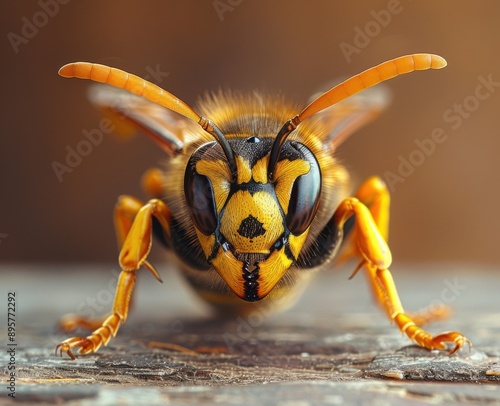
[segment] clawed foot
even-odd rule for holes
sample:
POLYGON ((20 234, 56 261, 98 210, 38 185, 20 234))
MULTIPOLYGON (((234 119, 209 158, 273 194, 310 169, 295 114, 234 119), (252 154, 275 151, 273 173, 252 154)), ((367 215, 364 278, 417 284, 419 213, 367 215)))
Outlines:
POLYGON ((55 350, 55 354, 58 355, 58 350, 60 355, 62 358, 63 353, 67 353, 72 360, 76 359, 72 351, 73 348, 81 347, 77 353, 84 354, 90 353, 96 351, 100 346, 100 342, 96 349, 96 344, 91 339, 83 337, 74 337, 69 339, 65 340, 57 345, 55 350))
POLYGON ((86 354, 97 351, 102 344, 107 345, 110 339, 115 336, 119 326, 123 318, 115 312, 105 320, 100 327, 95 330, 92 334, 87 337, 74 337, 63 341, 56 346, 56 356, 58 352, 62 356, 63 352, 67 353, 70 358, 74 360, 75 357, 71 349, 80 347, 78 352, 81 354, 86 354))
POLYGON ((413 320, 403 313, 399 313, 394 319, 401 332, 407 335, 410 339, 414 341, 420 346, 430 350, 439 349, 447 349, 446 343, 451 343, 454 345, 449 354, 453 354, 463 347, 466 342, 470 349, 472 345, 469 339, 457 332, 444 332, 435 336, 432 335, 415 324, 413 320))
POLYGON ((459 350, 466 344, 468 345, 470 350, 472 348, 472 344, 468 338, 457 332, 445 332, 432 337, 431 343, 432 348, 427 347, 432 350, 433 349, 446 349, 447 347, 446 343, 452 343, 454 346, 449 352, 450 355, 455 353, 459 350))

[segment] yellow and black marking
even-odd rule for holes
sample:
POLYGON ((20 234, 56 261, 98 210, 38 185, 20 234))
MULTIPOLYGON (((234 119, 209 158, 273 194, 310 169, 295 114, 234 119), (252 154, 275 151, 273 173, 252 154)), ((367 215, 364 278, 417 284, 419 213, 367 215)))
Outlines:
POLYGON ((247 301, 256 301, 265 297, 279 281, 290 267, 297 261, 317 206, 321 185, 321 175, 318 163, 309 149, 299 142, 285 142, 281 149, 280 159, 277 163, 275 173, 271 176, 268 171, 269 154, 275 141, 272 137, 251 136, 246 138, 229 138, 236 165, 235 180, 217 143, 206 144, 195 152, 188 163, 185 176, 186 197, 191 217, 208 262, 213 265, 230 288, 241 298, 247 301))
POLYGON ((261 236, 265 234, 267 230, 263 227, 264 223, 261 222, 250 214, 247 218, 243 219, 237 231, 240 235, 246 238, 250 239, 251 244, 253 242, 253 238, 261 236))

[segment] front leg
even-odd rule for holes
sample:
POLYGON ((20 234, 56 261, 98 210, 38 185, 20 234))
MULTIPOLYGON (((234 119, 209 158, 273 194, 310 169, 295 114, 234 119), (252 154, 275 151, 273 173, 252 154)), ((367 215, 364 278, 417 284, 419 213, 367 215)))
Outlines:
MULTIPOLYGON (((369 209, 371 215, 378 231, 385 241, 388 241, 389 228, 390 206, 390 195, 386 185, 379 177, 374 176, 367 179, 359 188, 355 195, 358 200, 369 209)), ((447 306, 444 305, 437 308, 435 306, 423 309, 417 312, 412 312, 411 317, 416 324, 421 325, 434 321, 441 320, 448 317, 452 310, 447 306)), ((347 259, 354 257, 359 258, 361 255, 356 243, 357 238, 355 229, 347 232, 344 226, 345 237, 339 258, 341 263, 347 259)), ((383 294, 375 283, 377 279, 371 276, 368 281, 377 303, 382 303, 384 299, 383 294)), ((354 217, 351 217, 347 224, 351 223, 354 224, 354 217)))
POLYGON ((470 341, 459 332, 447 332, 434 336, 418 326, 411 316, 405 313, 398 295, 389 267, 392 261, 391 252, 384 238, 381 234, 368 208, 356 198, 347 198, 338 207, 328 227, 341 230, 346 222, 351 216, 355 215, 355 222, 353 232, 353 242, 356 251, 362 259, 357 270, 364 267, 376 292, 376 298, 390 319, 394 321, 400 330, 419 345, 428 349, 446 349, 446 342, 454 343, 450 353, 454 353, 466 343, 470 345, 470 341))
POLYGON ((119 201, 115 213, 115 222, 119 244, 123 241, 119 257, 119 261, 122 271, 119 277, 112 312, 92 334, 87 337, 75 337, 67 339, 56 346, 56 354, 65 352, 74 360, 72 349, 80 347, 78 352, 84 354, 97 351, 102 344, 107 345, 110 339, 115 336, 121 324, 125 322, 128 314, 130 301, 136 278, 136 272, 143 264, 158 280, 162 281, 157 272, 147 259, 152 243, 153 217, 157 220, 165 234, 166 239, 170 237, 171 212, 163 201, 154 198, 138 209, 138 200, 124 195, 119 201), (133 217, 134 212, 138 213, 133 217))

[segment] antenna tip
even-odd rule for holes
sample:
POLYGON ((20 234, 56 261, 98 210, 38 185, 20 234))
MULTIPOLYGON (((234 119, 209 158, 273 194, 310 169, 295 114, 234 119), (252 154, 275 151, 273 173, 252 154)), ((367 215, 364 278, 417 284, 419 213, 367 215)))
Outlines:
POLYGON ((447 61, 442 57, 438 55, 431 54, 431 68, 434 69, 441 69, 447 66, 447 61))
POLYGON ((66 78, 71 78, 75 76, 74 73, 74 65, 72 62, 61 67, 58 72, 59 75, 66 78))

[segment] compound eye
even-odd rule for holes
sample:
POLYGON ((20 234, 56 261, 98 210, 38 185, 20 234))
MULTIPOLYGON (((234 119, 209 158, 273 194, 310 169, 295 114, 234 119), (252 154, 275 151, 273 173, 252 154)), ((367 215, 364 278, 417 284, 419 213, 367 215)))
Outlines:
POLYGON ((214 233, 218 224, 217 217, 214 193, 211 181, 207 176, 201 175, 196 172, 194 161, 192 156, 186 168, 184 180, 184 188, 188 211, 194 224, 199 231, 205 235, 210 235, 214 233))
POLYGON ((305 160, 310 164, 310 168, 309 172, 298 177, 295 181, 292 190, 286 218, 286 223, 290 232, 295 235, 301 235, 310 225, 316 213, 319 203, 319 198, 321 190, 321 174, 319 165, 313 153, 301 143, 293 142, 292 146, 299 151, 301 158, 305 160))

